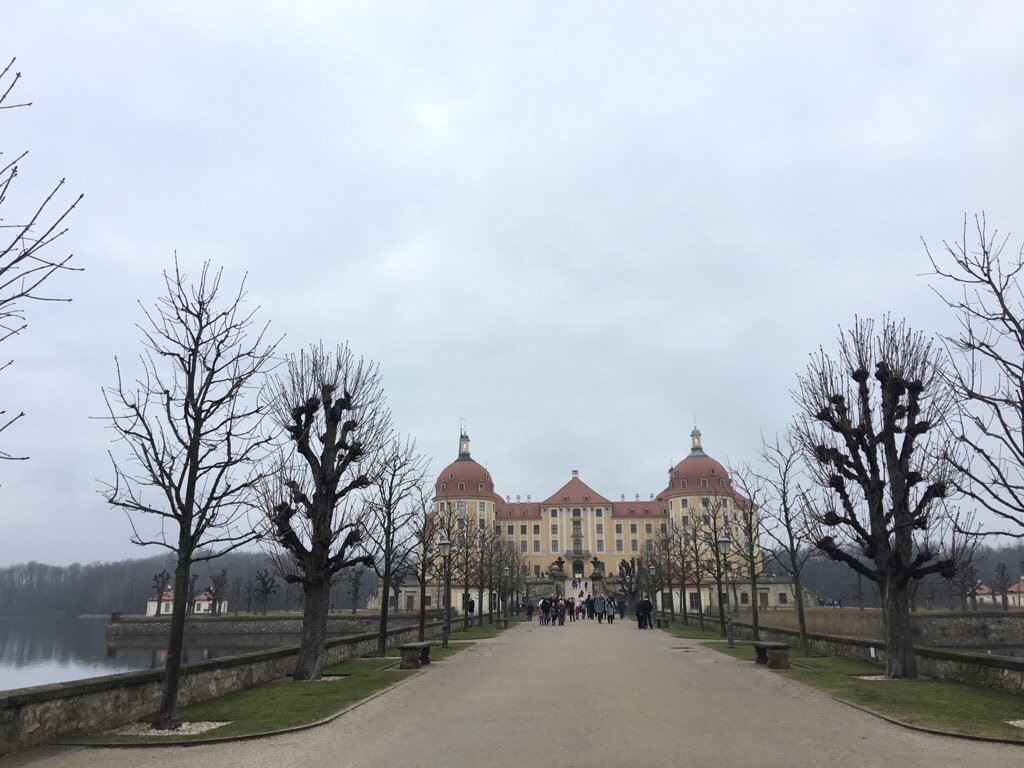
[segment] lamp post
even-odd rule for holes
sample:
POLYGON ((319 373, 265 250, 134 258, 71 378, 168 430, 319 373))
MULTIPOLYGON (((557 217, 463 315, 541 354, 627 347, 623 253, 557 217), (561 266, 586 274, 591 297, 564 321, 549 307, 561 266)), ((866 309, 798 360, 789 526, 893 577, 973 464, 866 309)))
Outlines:
POLYGON ((508 627, 509 613, 509 596, 510 592, 509 588, 510 584, 510 575, 511 571, 509 566, 505 566, 503 570, 505 586, 505 596, 504 617, 505 621, 504 623, 506 628, 508 627))
POLYGON ((726 611, 726 622, 727 648, 734 648, 734 644, 733 629, 731 619, 731 601, 729 595, 728 572, 728 563, 727 559, 731 545, 731 539, 726 532, 717 541, 718 549, 722 557, 722 569, 724 574, 725 590, 724 600, 726 611))
POLYGON ((439 549, 443 559, 444 585, 443 614, 443 629, 442 648, 447 649, 449 646, 450 624, 450 574, 448 563, 452 545, 450 540, 445 537, 440 539, 439 544, 439 549))
POLYGON ((651 562, 648 567, 649 581, 649 589, 652 603, 656 608, 655 587, 656 566, 651 562))

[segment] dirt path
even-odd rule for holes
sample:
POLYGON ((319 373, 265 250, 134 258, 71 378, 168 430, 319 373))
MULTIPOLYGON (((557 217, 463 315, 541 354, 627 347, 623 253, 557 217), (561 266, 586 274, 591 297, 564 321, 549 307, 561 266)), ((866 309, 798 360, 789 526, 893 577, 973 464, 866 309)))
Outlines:
POLYGON ((657 631, 640 631, 629 621, 610 626, 584 621, 560 627, 518 625, 493 640, 485 641, 390 690, 326 726, 289 735, 216 746, 149 749, 43 749, 0 760, 0 768, 29 765, 39 768, 129 768, 192 765, 280 768, 287 766, 337 768, 489 766, 520 768, 619 766, 756 766, 760 768, 889 768, 999 767, 1024 763, 1024 747, 973 742, 917 733, 896 727, 787 680, 784 676, 657 631))

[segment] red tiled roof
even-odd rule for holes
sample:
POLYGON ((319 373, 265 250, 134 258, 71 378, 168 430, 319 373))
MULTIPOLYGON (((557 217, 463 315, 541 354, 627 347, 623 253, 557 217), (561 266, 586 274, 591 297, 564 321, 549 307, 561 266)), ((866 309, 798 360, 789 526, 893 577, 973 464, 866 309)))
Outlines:
POLYGON ((579 479, 575 471, 570 481, 541 504, 549 505, 575 504, 579 505, 588 504, 610 504, 611 502, 599 494, 579 479))

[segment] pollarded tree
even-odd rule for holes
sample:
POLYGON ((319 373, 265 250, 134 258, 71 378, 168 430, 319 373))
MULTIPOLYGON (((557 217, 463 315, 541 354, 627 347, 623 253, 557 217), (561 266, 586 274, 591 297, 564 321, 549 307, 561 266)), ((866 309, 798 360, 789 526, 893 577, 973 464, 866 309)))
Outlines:
POLYGON ((339 346, 333 354, 318 345, 287 359, 287 374, 276 376, 268 390, 270 409, 287 435, 288 445, 283 447, 273 479, 265 485, 265 507, 268 521, 267 534, 281 549, 275 563, 287 583, 301 585, 305 595, 301 643, 294 678, 300 681, 321 677, 331 588, 341 570, 360 564, 370 565, 374 558, 365 552, 367 511, 364 490, 369 488, 377 469, 366 465, 383 450, 392 433, 390 418, 385 402, 377 364, 356 357, 347 346, 339 346))
POLYGON ((960 334, 944 337, 956 363, 948 374, 962 409, 954 437, 967 449, 957 464, 959 489, 1006 523, 1004 529, 985 533, 1024 537, 1024 295, 1019 280, 1024 271, 1024 247, 1008 257, 1004 253, 1008 238, 998 239, 998 232, 988 236, 984 216, 975 218, 977 248, 969 247, 966 218, 961 242, 944 243, 945 256, 935 257, 928 253, 935 274, 944 290, 938 295, 959 316, 960 334))
MULTIPOLYGON (((25 307, 31 302, 70 301, 42 295, 40 288, 58 271, 79 271, 70 265, 71 255, 49 257, 44 250, 66 232, 65 221, 82 199, 81 194, 67 206, 56 203, 65 182, 62 178, 40 203, 33 203, 23 210, 16 208, 15 183, 19 177, 20 165, 28 153, 22 152, 9 161, 0 159, 0 228, 0 343, 18 334, 27 327, 25 307), (53 205, 61 205, 55 212, 53 205)), ((31 103, 13 104, 7 102, 22 74, 12 71, 13 59, 0 73, 0 111, 31 106, 31 103)), ((0 434, 25 415, 22 411, 12 416, 0 408, 0 434)), ((0 449, 0 460, 25 459, 0 449)), ((8 362, 0 364, 0 372, 12 363, 8 362)))
POLYGON ((260 412, 255 391, 271 363, 275 344, 264 343, 265 328, 253 331, 253 313, 245 309, 244 280, 237 293, 224 295, 221 286, 222 273, 204 265, 197 284, 192 285, 175 260, 174 272, 163 274, 167 292, 153 311, 145 311, 146 323, 140 326, 145 350, 136 381, 126 380, 117 360, 117 385, 103 390, 112 431, 127 448, 128 458, 111 457, 115 479, 102 491, 108 503, 125 511, 133 525, 133 544, 162 546, 175 553, 174 593, 163 698, 154 728, 175 729, 181 726, 176 707, 192 564, 215 559, 255 538, 248 516, 256 479, 255 468, 268 443, 259 430, 260 412), (150 535, 140 523, 149 516, 159 522, 159 533, 150 535))
POLYGON ((838 354, 834 359, 823 351, 813 356, 794 396, 799 408, 795 430, 811 479, 823 490, 817 507, 810 512, 814 545, 833 560, 843 563, 878 585, 883 610, 887 676, 891 678, 917 677, 911 633, 908 582, 936 573, 951 578, 959 561, 968 555, 968 544, 945 500, 955 490, 956 470, 949 457, 954 447, 949 421, 955 414, 954 397, 944 378, 944 354, 922 335, 886 318, 878 335, 872 321, 857 320, 852 331, 840 334, 838 354))

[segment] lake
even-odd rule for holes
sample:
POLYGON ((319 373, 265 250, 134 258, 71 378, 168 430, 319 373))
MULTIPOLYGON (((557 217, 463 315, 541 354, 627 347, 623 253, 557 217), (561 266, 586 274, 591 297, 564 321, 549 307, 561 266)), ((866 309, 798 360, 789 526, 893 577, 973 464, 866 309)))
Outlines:
MULTIPOLYGON (((108 647, 106 632, 108 617, 48 616, 0 617, 0 691, 32 686, 64 682, 134 670, 162 668, 166 658, 166 644, 133 639, 132 648, 108 647)), ((201 638, 198 643, 187 643, 184 655, 186 662, 216 658, 254 650, 252 638, 201 638)), ((284 644, 281 637, 268 638, 265 647, 284 644)))

